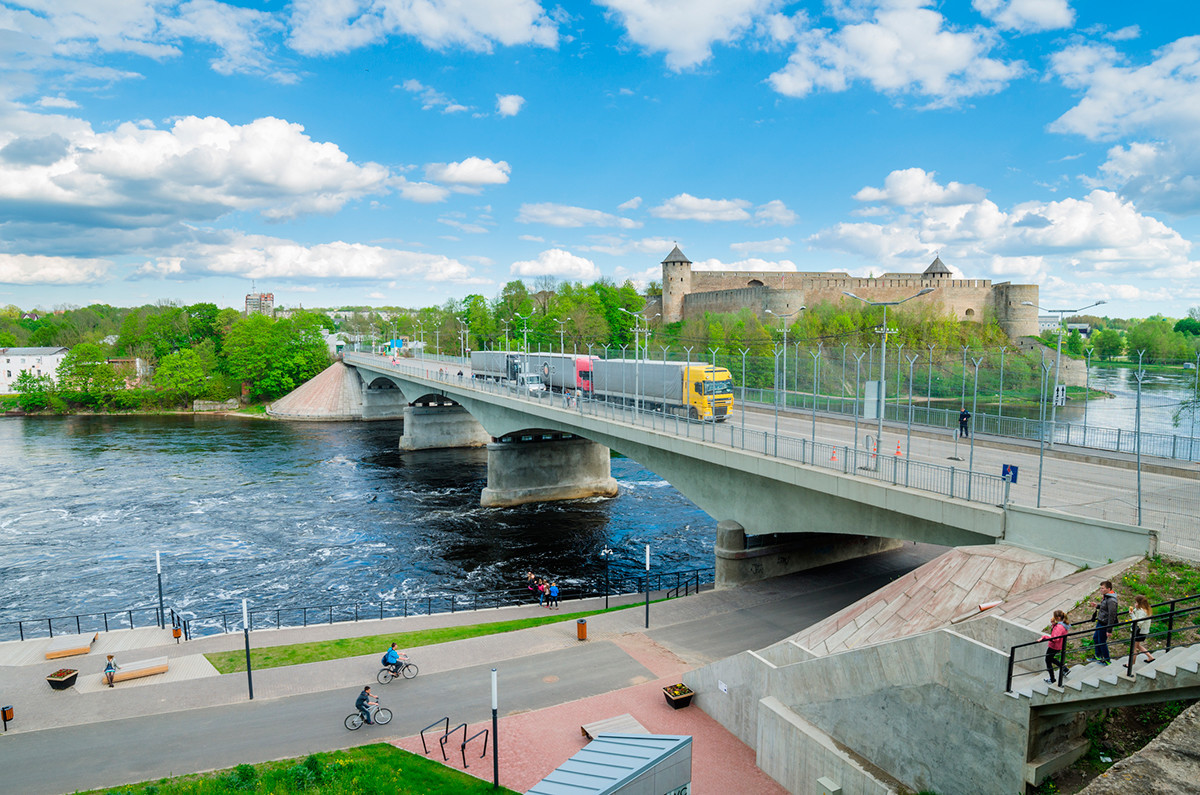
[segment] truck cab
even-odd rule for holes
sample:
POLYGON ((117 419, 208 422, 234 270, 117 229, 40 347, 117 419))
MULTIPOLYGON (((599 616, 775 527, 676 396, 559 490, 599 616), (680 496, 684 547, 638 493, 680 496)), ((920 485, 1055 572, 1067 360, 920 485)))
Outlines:
POLYGON ((520 393, 538 394, 547 390, 540 376, 535 373, 519 373, 507 382, 510 388, 520 393))
POLYGON ((726 368, 703 365, 695 365, 687 367, 685 374, 685 387, 686 401, 689 406, 689 416, 700 419, 718 422, 724 422, 733 409, 732 376, 726 368))

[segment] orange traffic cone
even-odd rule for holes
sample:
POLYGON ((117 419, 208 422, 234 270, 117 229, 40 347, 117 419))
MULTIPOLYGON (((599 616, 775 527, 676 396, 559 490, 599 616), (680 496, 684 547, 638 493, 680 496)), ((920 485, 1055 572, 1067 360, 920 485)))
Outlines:
POLYGON ((901 443, 898 441, 895 455, 898 457, 903 455, 902 454, 901 447, 901 443))
POLYGON ((833 448, 831 457, 830 461, 836 463, 837 461, 836 448, 833 448))

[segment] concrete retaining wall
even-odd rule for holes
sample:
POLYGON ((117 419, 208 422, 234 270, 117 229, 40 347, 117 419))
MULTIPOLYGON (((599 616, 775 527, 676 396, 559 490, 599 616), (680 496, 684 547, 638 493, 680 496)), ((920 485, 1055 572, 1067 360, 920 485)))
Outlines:
POLYGON ((1079 565, 1097 566, 1128 557, 1139 557, 1155 553, 1157 536, 1148 529, 1087 517, 1076 517, 1047 510, 1011 505, 1007 505, 1003 542, 1079 565))

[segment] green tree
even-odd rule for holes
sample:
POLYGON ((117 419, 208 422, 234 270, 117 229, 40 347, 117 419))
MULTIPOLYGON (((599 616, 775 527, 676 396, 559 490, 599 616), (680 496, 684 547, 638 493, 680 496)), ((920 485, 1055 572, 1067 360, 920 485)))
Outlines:
POLYGON ((1067 337, 1065 341, 1065 346, 1070 354, 1078 356, 1083 354, 1084 348, 1084 341, 1078 329, 1072 329, 1067 337))
POLYGON ((193 400, 206 393, 208 378, 201 355, 192 349, 184 349, 163 357, 159 362, 154 378, 155 384, 161 388, 175 393, 187 400, 193 400))
POLYGON ((29 412, 36 411, 46 407, 49 403, 54 391, 53 383, 49 376, 43 375, 37 376, 27 371, 21 371, 14 383, 14 388, 18 395, 18 404, 22 410, 29 412))
POLYGON ((1096 333, 1093 337, 1093 348, 1096 354, 1103 360, 1109 360, 1120 355, 1124 349, 1124 339, 1117 329, 1107 328, 1096 333))
POLYGON ((120 380, 113 366, 107 363, 104 349, 93 343, 83 343, 72 348, 64 357, 58 368, 58 385, 61 390, 97 394, 112 390, 118 386, 120 380))
POLYGON ((11 331, 0 332, 0 348, 13 347, 18 347, 18 342, 17 337, 11 331))

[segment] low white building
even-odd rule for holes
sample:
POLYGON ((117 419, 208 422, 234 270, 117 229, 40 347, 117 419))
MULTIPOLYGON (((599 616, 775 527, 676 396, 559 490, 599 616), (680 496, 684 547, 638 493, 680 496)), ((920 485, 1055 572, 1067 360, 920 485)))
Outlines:
POLYGON ((14 347, 12 348, 0 348, 0 393, 8 394, 15 392, 15 382, 22 372, 28 372, 35 376, 48 376, 52 379, 57 379, 57 370, 68 351, 66 347, 28 347, 22 348, 14 347))

